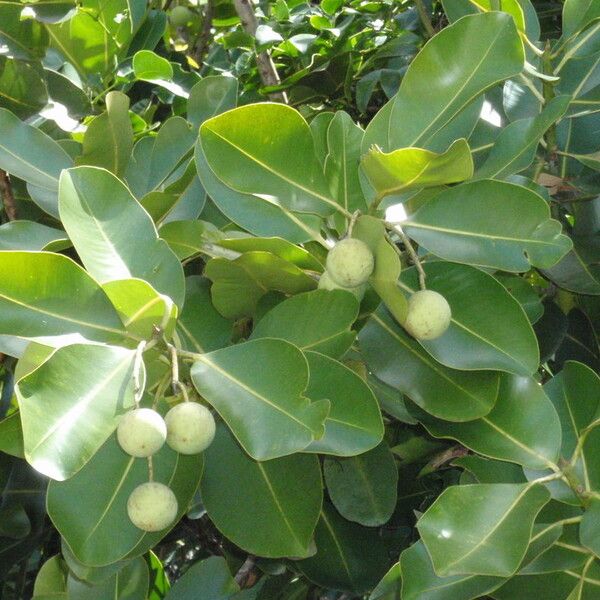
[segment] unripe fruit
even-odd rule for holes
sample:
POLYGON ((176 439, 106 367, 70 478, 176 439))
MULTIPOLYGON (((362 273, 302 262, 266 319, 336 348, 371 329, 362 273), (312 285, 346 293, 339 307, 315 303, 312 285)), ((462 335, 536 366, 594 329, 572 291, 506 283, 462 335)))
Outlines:
POLYGON ((163 445, 167 436, 167 430, 165 422, 160 414, 153 410, 148 408, 139 408, 131 411, 125 414, 118 425, 117 434, 118 441, 122 449, 131 456, 138 457, 147 457, 156 453, 163 445))
POLYGON ((326 267, 331 278, 338 284, 346 288, 352 288, 360 285, 366 283, 374 268, 374 257, 369 247, 363 241, 353 238, 347 238, 340 241, 329 251, 326 262, 326 267))
POLYGON ((318 289, 332 290, 339 289, 348 291, 352 293, 360 302, 364 296, 366 289, 366 283, 355 287, 348 288, 342 286, 335 282, 326 270, 320 277, 318 285, 318 289))
POLYGON ((408 308, 407 317, 403 327, 416 338, 422 340, 430 340, 440 337, 448 328, 451 321, 451 309, 446 299, 440 294, 431 290, 422 290, 413 294, 408 301, 408 308))
POLYGON ((151 532, 161 531, 168 527, 175 521, 178 510, 178 503, 174 493, 168 486, 157 482, 147 482, 136 487, 129 497, 127 504, 127 510, 129 518, 135 526, 144 531, 151 532))
POLYGON ((188 8, 184 6, 175 6, 171 11, 169 17, 171 24, 175 27, 184 27, 194 18, 194 13, 188 8))
POLYGON ((182 454, 190 455, 199 453, 205 450, 213 441, 216 427, 214 418, 211 412, 204 406, 195 402, 184 402, 170 409, 165 418, 167 429, 167 443, 174 450, 182 454))

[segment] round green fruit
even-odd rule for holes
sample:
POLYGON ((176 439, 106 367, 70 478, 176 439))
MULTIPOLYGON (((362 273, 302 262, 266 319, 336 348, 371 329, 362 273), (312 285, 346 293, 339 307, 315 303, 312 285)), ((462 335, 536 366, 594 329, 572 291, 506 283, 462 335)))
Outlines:
POLYGON ((199 453, 205 450, 213 441, 216 427, 214 418, 211 412, 204 406, 195 402, 184 402, 170 409, 165 418, 167 429, 167 443, 174 450, 182 454, 190 455, 199 453))
POLYGON ((331 278, 338 284, 346 288, 353 288, 366 283, 374 268, 374 256, 370 249, 365 243, 360 240, 352 238, 347 238, 340 241, 329 251, 326 262, 326 268, 331 278))
POLYGON ((147 457, 156 453, 163 445, 167 436, 167 430, 165 422, 160 414, 153 410, 148 408, 139 408, 126 413, 121 420, 117 429, 117 435, 118 441, 122 449, 128 454, 135 457, 147 457))
POLYGON ((184 6, 175 6, 171 11, 169 17, 171 24, 175 27, 184 27, 194 18, 194 13, 188 8, 184 6))
POLYGON ((178 510, 178 503, 174 493, 168 486, 157 482, 147 482, 136 487, 129 497, 127 504, 127 510, 129 518, 135 526, 144 531, 151 532, 161 531, 173 524, 176 518, 178 510))
POLYGON ((366 289, 366 283, 355 287, 347 288, 349 287, 344 287, 335 282, 327 270, 320 276, 318 287, 320 289, 332 290, 339 289, 345 290, 352 293, 360 302, 364 296, 366 289))
POLYGON ((415 293, 409 298, 407 315, 404 327, 409 333, 417 339, 424 340, 431 340, 440 337, 449 327, 451 320, 451 309, 446 299, 440 294, 431 290, 423 290, 415 293))

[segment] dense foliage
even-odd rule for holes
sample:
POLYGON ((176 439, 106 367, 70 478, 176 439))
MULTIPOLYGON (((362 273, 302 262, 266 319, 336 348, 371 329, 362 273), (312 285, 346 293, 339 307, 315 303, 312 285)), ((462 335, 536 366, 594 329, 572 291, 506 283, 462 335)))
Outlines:
POLYGON ((600 137, 600 3, 593 0, 535 3, 528 0, 369 0, 153 2, 142 0, 0 0, 0 189, 3 205, 0 233, 0 577, 3 599, 345 600, 600 599, 600 137))

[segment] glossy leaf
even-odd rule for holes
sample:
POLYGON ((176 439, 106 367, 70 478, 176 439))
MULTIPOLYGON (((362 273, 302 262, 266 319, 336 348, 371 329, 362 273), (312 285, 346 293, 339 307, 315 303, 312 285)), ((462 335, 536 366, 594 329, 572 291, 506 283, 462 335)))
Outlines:
POLYGON ((84 264, 91 274, 101 282, 119 279, 139 278, 147 281, 159 292, 170 296, 179 307, 183 304, 184 280, 181 265, 164 240, 159 239, 155 228, 149 216, 137 202, 126 187, 113 175, 105 170, 92 167, 80 167, 66 171, 61 177, 60 196, 60 212, 62 221, 84 264), (130 227, 135 229, 135 236, 131 235, 130 227))
POLYGON ((452 128, 452 120, 458 117, 463 109, 488 88, 497 83, 520 73, 523 67, 524 55, 523 47, 513 20, 509 15, 494 12, 468 16, 445 28, 428 43, 411 64, 403 79, 398 93, 371 122, 366 132, 363 147, 364 152, 375 143, 387 152, 398 148, 417 147, 439 150, 443 148, 431 148, 436 145, 444 147, 456 139, 468 135, 475 122, 469 125, 469 129, 459 133, 452 128))
POLYGON ((500 181, 484 180, 465 184, 443 191, 410 216, 403 226, 406 233, 421 245, 444 259, 513 272, 527 271, 532 266, 547 268, 558 262, 572 247, 570 239, 562 234, 559 222, 551 219, 548 204, 534 192, 520 186, 500 181))
POLYGON ((316 290, 295 295, 274 307, 257 323, 252 334, 252 339, 273 337, 287 340, 303 350, 310 350, 335 357, 342 356, 354 339, 355 335, 350 329, 358 314, 358 303, 353 295, 341 290, 316 290))
POLYGON ((418 541, 402 553, 400 560, 400 565, 402 573, 402 599, 407 600, 471 600, 484 596, 502 584, 504 579, 500 577, 473 575, 453 575, 441 577, 435 573, 430 557, 425 546, 422 541, 418 541))
POLYGON ((297 243, 320 238, 320 229, 321 219, 315 215, 309 214, 295 213, 277 202, 273 198, 254 194, 241 193, 226 186, 213 172, 207 161, 201 144, 197 143, 195 153, 195 160, 199 177, 203 186, 219 210, 230 219, 251 233, 262 236, 278 236, 297 243))
POLYGON ((177 322, 177 328, 178 334, 184 346, 187 350, 201 353, 219 349, 231 343, 232 333, 232 323, 220 315, 213 306, 210 297, 210 281, 195 275, 186 279, 186 296, 183 310, 177 322))
POLYGON ((476 178, 503 178, 527 168, 534 159, 536 150, 540 140, 547 129, 559 120, 567 110, 571 97, 562 95, 553 98, 539 115, 535 117, 515 121, 507 126, 499 135, 484 164, 477 170, 476 178))
POLYGON ((345 520, 330 506, 325 504, 315 532, 315 541, 318 553, 311 557, 296 563, 301 572, 312 581, 322 586, 359 593, 363 593, 374 587, 387 569, 387 555, 377 530, 373 528, 366 528, 345 520))
POLYGON ((394 458, 387 445, 383 443, 368 452, 346 458, 326 458, 324 462, 324 477, 331 500, 342 516, 347 519, 371 527, 385 524, 390 519, 395 508, 397 499, 398 472, 394 458))
POLYGON ((11 221, 0 226, 0 250, 42 251, 40 250, 56 251, 61 250, 70 245, 65 232, 33 221, 18 220, 11 221))
POLYGON ((324 423, 325 429, 324 435, 310 444, 304 451, 343 456, 351 456, 362 453, 375 447, 381 440, 384 432, 380 411, 373 393, 361 377, 348 367, 325 355, 308 350, 305 354, 308 364, 310 377, 308 386, 304 394, 314 402, 321 400, 329 401, 330 409, 324 423))
POLYGON ((229 110, 235 107, 237 102, 238 82, 234 77, 220 76, 213 75, 204 77, 191 89, 187 104, 187 118, 197 129, 206 120, 225 111, 229 110))
POLYGON ((451 437, 477 452, 492 458, 511 461, 533 469, 548 468, 558 460, 561 441, 561 431, 559 419, 553 406, 539 384, 531 378, 504 374, 501 379, 501 385, 496 404, 489 414, 479 419, 463 423, 451 423, 423 415, 423 422, 427 429, 436 437, 451 437), (514 417, 515 413, 519 415, 518 421, 514 417))
POLYGON ((315 155, 313 142, 308 125, 298 112, 284 105, 265 103, 250 105, 234 109, 204 122, 200 130, 200 141, 210 168, 221 181, 238 192, 272 196, 275 202, 289 209, 302 212, 312 212, 324 216, 332 214, 338 205, 331 196, 323 173, 315 155))
POLYGON ((0 142, 0 168, 34 185, 54 193, 49 202, 43 204, 41 208, 53 216, 58 217, 58 209, 56 195, 58 188, 58 181, 61 171, 72 166, 73 162, 69 155, 50 137, 36 128, 22 122, 8 110, 0 108, 0 128, 3 133, 0 142))
POLYGON ((473 174, 473 162, 469 145, 465 139, 455 141, 444 153, 438 153, 414 147, 399 149, 386 153, 374 147, 361 159, 361 167, 374 189, 378 198, 384 198, 390 195, 402 193, 410 189, 428 187, 460 182, 471 178, 473 174))
MULTIPOLYGON (((126 508, 127 500, 134 488, 148 480, 148 466, 146 460, 136 459, 126 454, 117 443, 116 436, 112 436, 86 465, 75 476, 64 482, 50 482, 47 502, 48 514, 77 559, 90 566, 104 566, 127 557, 139 556, 158 543, 167 532, 147 533, 136 528, 129 519, 126 508), (97 485, 102 480, 102 486, 97 485)), ((185 513, 198 485, 202 471, 202 455, 187 456, 176 453, 166 445, 153 458, 154 480, 169 485, 177 497, 179 507, 177 520, 185 513)))
POLYGON ((80 165, 89 165, 103 168, 120 177, 124 173, 130 158, 133 147, 133 131, 129 116, 129 99, 123 92, 108 92, 106 99, 106 112, 94 118, 89 125, 83 139, 83 152, 76 163, 80 165))
MULTIPOLYGON (((479 369, 501 370, 521 375, 530 375, 538 369, 539 351, 533 330, 521 306, 494 278, 480 270, 465 265, 434 262, 424 266, 427 277, 427 288, 438 292, 446 298, 452 310, 452 321, 448 330, 435 340, 419 342, 436 360, 449 367, 468 370, 479 369)), ((416 269, 404 270, 400 285, 409 293, 417 292, 419 287, 416 269)))
POLYGON ((9 59, 0 55, 0 104, 19 117, 25 119, 30 118, 43 109, 48 101, 47 88, 43 76, 43 71, 36 63, 9 59))
POLYGON ((133 56, 132 64, 135 76, 139 79, 148 81, 161 80, 171 80, 173 76, 173 69, 169 61, 149 50, 141 50, 133 56))
POLYGON ((52 336, 74 335, 101 342, 121 342, 125 334, 119 317, 100 287, 85 271, 69 258, 56 254, 41 252, 0 252, 0 269, 3 275, 0 279, 0 334, 13 335, 29 338, 52 336))
POLYGON ((253 315, 258 301, 268 290, 275 290, 287 294, 295 294, 316 288, 316 281, 295 265, 268 252, 260 251, 246 252, 232 261, 222 258, 212 258, 206 266, 203 274, 213 282, 211 292, 214 305, 221 314, 228 318, 236 318, 253 315))
MULTIPOLYGON (((364 132, 352 119, 348 114, 342 111, 338 111, 331 121, 327 129, 327 153, 324 164, 324 172, 334 196, 342 207, 349 213, 353 213, 357 210, 366 211, 366 203, 361 189, 357 167, 360 161, 361 153, 361 145, 364 132)), ((342 232, 345 228, 342 217, 339 228, 342 232)))
POLYGON ((95 453, 115 429, 122 415, 134 406, 133 375, 135 351, 117 347, 73 344, 59 349, 37 369, 20 380, 16 386, 23 426, 25 454, 28 461, 39 471, 56 480, 64 480, 74 475, 95 453))
POLYGON ((389 316, 385 310, 379 309, 370 318, 359 334, 359 341, 362 354, 370 368, 378 378, 394 388, 404 393, 427 412, 439 418, 451 421, 468 421, 482 416, 490 412, 497 398, 499 381, 499 374, 491 371, 468 372, 451 369, 438 363, 389 316))
POLYGON ((528 484, 477 484, 447 487, 418 522, 417 527, 431 558, 435 572, 440 576, 472 574, 502 577, 509 577, 515 573, 527 549, 535 517, 540 510, 549 500, 549 493, 543 486, 528 484))
POLYGON ((119 600, 146 600, 149 581, 148 568, 143 558, 139 558, 127 564, 118 572, 107 580, 100 583, 92 584, 80 580, 70 574, 67 580, 67 591, 69 600, 104 600, 108 598, 119 598, 119 600))
POLYGON ((288 342, 275 339, 258 339, 198 356, 191 370, 192 380, 197 390, 221 415, 245 450, 256 460, 266 460, 291 454, 307 447, 314 439, 322 436, 324 429, 323 423, 329 410, 329 401, 310 402, 303 394, 308 382, 308 366, 305 358, 297 348, 288 342))
POLYGON ((322 489, 320 469, 317 458, 298 454, 264 462, 254 461, 240 448, 230 431, 225 426, 219 426, 214 443, 206 450, 206 465, 201 485, 202 499, 209 516, 221 532, 245 550, 265 557, 306 556, 322 503, 322 489))
POLYGON ((232 576, 226 561, 222 556, 212 556, 192 565, 176 583, 166 596, 166 600, 194 600, 200 594, 212 600, 227 600, 241 590, 232 576))

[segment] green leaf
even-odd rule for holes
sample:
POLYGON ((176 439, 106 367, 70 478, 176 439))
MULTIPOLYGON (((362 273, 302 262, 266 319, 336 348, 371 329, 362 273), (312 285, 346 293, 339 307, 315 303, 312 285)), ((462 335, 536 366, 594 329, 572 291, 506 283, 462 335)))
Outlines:
POLYGON ((149 50, 139 50, 133 57, 132 65, 135 76, 139 79, 151 82, 155 80, 163 80, 170 81, 173 77, 173 69, 169 61, 149 50))
POLYGON ((226 537, 245 550, 265 557, 306 556, 322 504, 322 484, 318 458, 300 454, 263 462, 254 461, 244 453, 226 427, 220 425, 214 441, 205 453, 206 465, 201 484, 201 496, 209 517, 226 537))
POLYGON ((469 145, 464 138, 456 141, 443 153, 438 153, 414 147, 397 149, 387 154, 374 146, 361 160, 361 167, 374 189, 379 200, 388 196, 402 193, 410 189, 428 187, 460 182, 471 178, 473 174, 473 162, 469 145))
POLYGON ((113 175, 107 171, 93 167, 78 167, 64 172, 61 177, 59 194, 61 219, 81 258, 88 271, 102 283, 118 279, 140 278, 148 282, 160 293, 168 295, 179 306, 183 304, 184 286, 183 270, 180 263, 165 241, 160 239, 150 217, 137 202, 126 187, 113 175), (127 223, 127 228, 123 228, 123 223, 127 223))
POLYGON ((112 91, 106 95, 106 112, 94 118, 88 126, 83 139, 83 152, 77 161, 77 165, 89 165, 104 168, 118 176, 122 176, 129 162, 133 147, 133 131, 129 115, 129 98, 121 92, 112 91))
POLYGON ((504 577, 509 577, 514 574, 524 556, 528 546, 535 517, 550 498, 549 492, 542 486, 533 484, 478 484, 447 487, 418 522, 417 528, 431 557, 435 572, 440 576, 471 574, 504 577))
POLYGON ((204 122, 200 129, 200 142, 210 168, 221 181, 238 192, 272 196, 275 202, 290 210, 315 213, 325 217, 338 208, 336 200, 332 197, 320 165, 316 157, 312 138, 308 124, 297 111, 285 105, 270 103, 258 103, 237 108, 204 122))
POLYGON ((437 437, 449 437, 457 440, 474 451, 489 457, 514 462, 533 469, 545 469, 555 464, 558 459, 561 441, 561 428, 557 413, 541 387, 534 379, 505 374, 501 378, 501 385, 496 404, 489 414, 476 420, 462 423, 452 423, 433 418, 424 414, 422 422, 431 434, 437 437), (543 428, 539 428, 541 423, 545 424, 543 428))
POLYGON ((166 596, 166 600, 196 600, 199 596, 212 600, 229 600, 233 594, 241 590, 233 578, 225 559, 219 556, 212 556, 192 565, 174 585, 166 596))
POLYGON ((543 271, 544 275, 546 276, 562 288, 579 294, 594 295, 600 295, 600 281, 595 269, 589 264, 593 261, 586 250, 583 240, 573 239, 573 247, 561 260, 551 267, 543 271))
POLYGON ((331 406, 325 421, 325 433, 322 437, 312 442, 304 451, 343 456, 350 456, 364 452, 373 448, 381 441, 383 434, 383 425, 378 405, 372 391, 362 378, 351 369, 331 358, 317 352, 308 351, 304 354, 308 362, 310 378, 308 387, 304 393, 314 402, 320 400, 329 401, 331 406))
MULTIPOLYGON (((58 189, 58 182, 61 171, 72 166, 73 162, 69 155, 50 137, 36 128, 21 121, 8 110, 0 108, 0 129, 2 133, 0 140, 0 168, 33 185, 55 193, 58 189)), ((44 210, 53 216, 58 217, 58 208, 55 195, 53 201, 42 206, 44 210)))
POLYGON ((201 353, 216 350, 230 344, 232 339, 232 323, 220 315, 213 306, 210 297, 210 282, 206 279, 196 276, 186 278, 186 296, 183 310, 177 322, 177 329, 180 339, 187 350, 201 353))
MULTIPOLYGON (((492 276, 482 271, 466 265, 433 262, 423 266, 427 275, 427 288, 438 292, 446 298, 452 310, 452 322, 447 331, 437 339, 419 342, 436 360, 451 368, 469 370, 486 369, 506 371, 520 375, 530 375, 538 369, 539 352, 534 332, 521 306, 492 276)), ((410 293, 418 291, 419 287, 416 269, 404 270, 400 286, 410 293)))
POLYGON ((296 566, 306 577, 320 586, 362 594, 373 588, 385 573, 388 563, 387 554, 377 529, 363 527, 345 520, 329 505, 325 504, 315 532, 315 541, 317 548, 317 553, 309 558, 297 562, 296 566))
POLYGON ((403 78, 399 92, 376 116, 367 127, 362 150, 367 151, 374 143, 387 152, 398 148, 417 147, 439 150, 444 149, 457 138, 468 136, 475 123, 468 123, 468 129, 460 131, 453 130, 453 122, 472 101, 490 87, 521 72, 524 64, 524 50, 512 17, 496 12, 468 16, 445 28, 432 39, 412 62, 403 78))
POLYGON ((21 458, 25 457, 24 452, 23 435, 21 421, 19 412, 17 410, 0 421, 0 451, 13 456, 21 458))
POLYGON ((122 342, 125 333, 118 315, 99 285, 77 264, 66 256, 44 252, 15 252, 0 252, 0 330, 0 334, 32 338, 48 336, 78 335, 99 342, 122 342))
POLYGON ((22 6, 18 3, 3 1, 0 4, 0 44, 6 46, 12 58, 22 60, 33 60, 43 58, 49 38, 43 26, 33 19, 21 19, 22 6))
POLYGON ((304 449, 315 439, 323 435, 325 418, 329 410, 329 401, 320 401, 312 403, 302 395, 308 384, 308 366, 306 360, 298 348, 286 341, 274 339, 258 339, 198 356, 191 369, 192 380, 199 393, 218 411, 248 454, 256 460, 267 460, 287 455, 304 449))
POLYGON ((146 600, 149 582, 149 574, 147 564, 143 558, 138 558, 125 565, 121 570, 105 581, 100 583, 92 584, 80 580, 70 573, 67 580, 67 590, 69 600, 105 600, 109 598, 117 598, 121 600, 146 600))
POLYGON ((65 232, 61 230, 52 228, 42 224, 31 221, 19 220, 7 222, 0 227, 0 251, 8 250, 41 251, 41 250, 56 251, 68 247, 70 243, 65 232))
POLYGON ((457 186, 443 191, 411 215, 403 225, 405 232, 418 243, 437 255, 447 260, 515 272, 527 271, 533 266, 548 268, 558 262, 572 247, 570 239, 561 233, 561 223, 550 218, 549 205, 535 192, 514 184, 491 180, 483 180, 457 186))
POLYGON ((55 597, 59 600, 63 598, 67 599, 67 593, 66 583, 69 569, 60 555, 55 555, 44 562, 37 575, 35 580, 33 592, 33 599, 55 597))
POLYGON ((91 103, 89 97, 83 89, 66 76, 49 68, 44 68, 49 97, 55 103, 62 104, 66 109, 70 117, 74 119, 81 119, 92 113, 91 103))
POLYGON ((182 221, 174 221, 166 223, 160 227, 159 233, 161 238, 167 241, 171 249, 178 257, 182 261, 207 250, 207 244, 211 244, 220 240, 224 235, 218 228, 208 221, 201 221, 197 220, 191 221, 184 220, 182 221))
POLYGON ((532 324, 536 322, 542 317, 544 310, 542 300, 532 285, 523 277, 505 273, 495 273, 494 276, 521 305, 529 320, 532 324))
POLYGON ((397 496, 398 472, 393 455, 386 444, 384 443, 365 453, 347 458, 325 458, 323 467, 325 480, 331 500, 336 508, 345 519, 371 527, 385 524, 390 519, 396 506, 397 496))
POLYGON ((354 340, 355 334, 350 329, 358 315, 358 303, 353 295, 341 290, 315 290, 293 296, 274 307, 257 323, 252 334, 252 339, 273 337, 287 340, 303 350, 310 350, 335 357, 342 356, 354 340))
MULTIPOLYGON (((324 171, 330 187, 339 204, 349 213, 354 213, 357 209, 366 212, 367 207, 361 187, 357 167, 361 157, 361 145, 364 132, 352 119, 346 112, 338 111, 331 121, 327 130, 327 153, 324 163, 324 171)), ((345 228, 345 221, 340 214, 338 222, 338 231, 343 232, 345 228)))
POLYGON ((389 385, 404 393, 427 412, 441 419, 452 421, 468 421, 482 416, 490 412, 497 398, 499 382, 499 373, 490 371, 470 372, 451 369, 438 363, 390 317, 385 310, 379 309, 369 319, 359 334, 360 349, 367 363, 376 376, 389 385))
POLYGON ((224 233, 224 239, 217 240, 218 245, 241 253, 253 251, 260 251, 269 252, 285 260, 294 264, 303 269, 321 272, 323 269, 321 262, 306 250, 280 237, 254 237, 250 236, 238 237, 229 237, 230 234, 224 233))
MULTIPOLYGON (((48 489, 47 508, 50 517, 77 559, 84 564, 92 566, 105 566, 122 559, 141 555, 158 543, 167 532, 147 533, 136 528, 129 519, 126 508, 128 498, 134 488, 148 480, 148 461, 129 456, 121 449, 114 434, 75 476, 63 482, 51 481, 48 489)), ((166 445, 153 457, 154 479, 169 486, 177 497, 179 508, 177 521, 185 514, 188 505, 195 493, 201 476, 203 460, 202 455, 179 455, 166 445)))
POLYGON ((102 287, 117 311, 126 330, 137 337, 143 339, 150 339, 158 327, 169 337, 174 331, 177 309, 169 298, 160 294, 146 281, 139 279, 121 279, 104 283, 102 287))
POLYGON ((191 89, 187 104, 187 120, 191 122, 195 129, 198 129, 203 122, 212 117, 235 107, 237 103, 238 87, 238 83, 236 78, 222 75, 213 75, 204 77, 191 89))
POLYGON ((435 572, 425 545, 420 540, 402 552, 400 559, 400 566, 402 574, 402 600, 470 600, 484 596, 495 589, 504 582, 504 578, 498 577, 474 575, 454 575, 440 578, 435 572))
POLYGON ((555 97, 547 104, 542 112, 536 117, 514 121, 502 130, 483 165, 476 172, 476 178, 497 178, 501 179, 527 168, 533 160, 540 140, 548 128, 554 124, 563 116, 567 109, 571 98, 563 95, 555 97))
POLYGON ((38 368, 17 382, 15 389, 18 398, 23 429, 25 455, 28 461, 35 469, 56 480, 68 479, 85 465, 115 429, 122 415, 134 407, 133 374, 135 351, 117 347, 73 344, 59 349, 38 368))
POLYGON ((275 290, 287 294, 294 294, 314 289, 317 285, 316 281, 308 275, 303 270, 271 253, 262 251, 245 252, 233 261, 219 257, 211 259, 206 265, 204 275, 214 282, 211 289, 213 304, 223 316, 233 319, 254 314, 257 302, 268 290, 275 290))
POLYGON ((43 71, 38 63, 15 60, 0 56, 0 104, 19 117, 25 119, 31 117, 44 108, 48 101, 47 87, 44 80, 43 71))
POLYGON ((580 525, 579 532, 581 542, 584 546, 592 551, 597 557, 600 556, 600 500, 595 499, 591 501, 590 505, 587 507, 580 525))
POLYGON ((203 186, 219 210, 231 220, 249 232, 259 236, 277 236, 282 237, 293 243, 302 243, 307 241, 321 238, 320 230, 321 220, 317 215, 294 213, 286 207, 277 203, 274 198, 250 194, 241 193, 226 186, 212 171, 207 161, 201 143, 196 143, 195 160, 199 177, 203 186))

